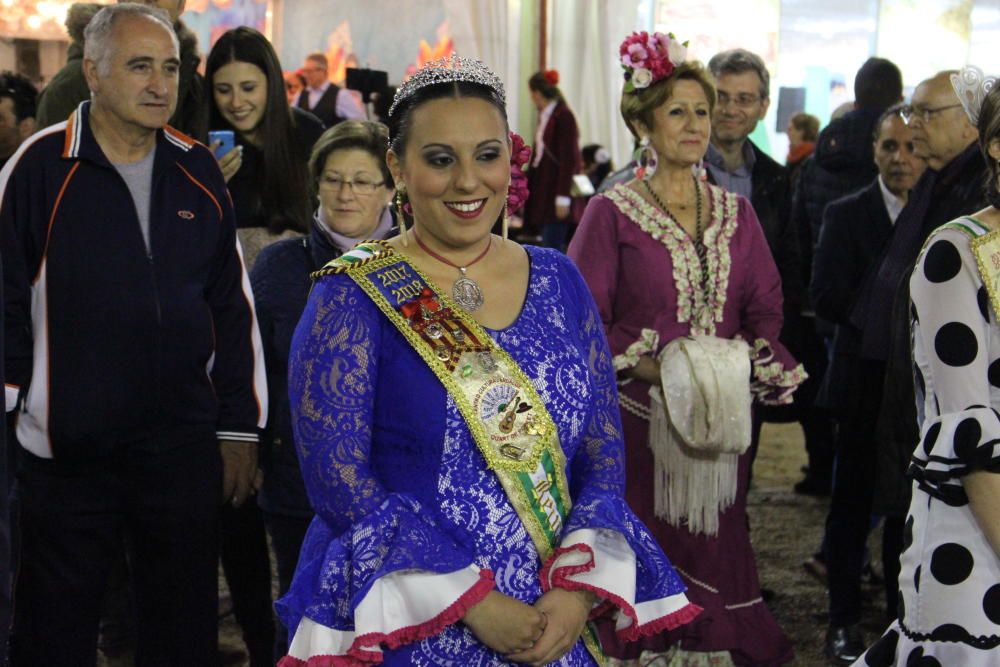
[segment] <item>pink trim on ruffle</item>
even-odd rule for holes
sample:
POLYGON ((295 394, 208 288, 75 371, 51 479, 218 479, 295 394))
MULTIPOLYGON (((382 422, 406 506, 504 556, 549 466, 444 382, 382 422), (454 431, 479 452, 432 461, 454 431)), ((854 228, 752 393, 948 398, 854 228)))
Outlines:
POLYGON ((605 604, 598 605, 590 614, 590 619, 595 619, 608 611, 608 603, 612 604, 633 621, 631 625, 616 633, 622 641, 633 642, 645 636, 649 636, 665 630, 672 630, 691 621, 704 610, 700 606, 690 603, 676 611, 643 624, 639 625, 637 613, 632 605, 613 592, 592 585, 570 580, 570 576, 594 569, 594 553, 590 546, 581 543, 557 549, 541 569, 541 583, 543 591, 547 592, 552 588, 560 588, 571 591, 586 590, 605 600, 605 604), (588 553, 591 562, 579 565, 561 567, 551 572, 554 563, 560 556, 573 551, 588 553))
POLYGON ((488 569, 480 569, 479 580, 455 601, 435 617, 421 624, 400 628, 389 633, 374 632, 356 636, 347 655, 319 655, 303 660, 286 655, 278 662, 278 667, 361 667, 382 662, 382 652, 366 651, 362 647, 377 647, 383 643, 390 649, 395 649, 402 645, 415 642, 440 633, 445 628, 461 620, 469 609, 484 599, 494 588, 494 573, 488 569))

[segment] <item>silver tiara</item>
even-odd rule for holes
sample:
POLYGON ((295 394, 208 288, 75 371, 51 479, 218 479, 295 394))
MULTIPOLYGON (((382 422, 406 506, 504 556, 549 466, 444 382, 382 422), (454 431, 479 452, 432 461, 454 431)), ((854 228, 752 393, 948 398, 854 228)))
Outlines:
POLYGON ((957 74, 950 75, 950 81, 963 107, 973 126, 977 126, 980 110, 987 95, 996 83, 998 78, 991 76, 985 76, 982 70, 975 66, 966 66, 957 74))
POLYGON ((467 82, 487 86, 497 94, 501 102, 505 106, 505 93, 502 82, 498 76, 483 63, 477 59, 465 58, 453 54, 449 57, 429 62, 422 67, 398 88, 389 111, 390 118, 399 105, 422 88, 440 83, 467 82))

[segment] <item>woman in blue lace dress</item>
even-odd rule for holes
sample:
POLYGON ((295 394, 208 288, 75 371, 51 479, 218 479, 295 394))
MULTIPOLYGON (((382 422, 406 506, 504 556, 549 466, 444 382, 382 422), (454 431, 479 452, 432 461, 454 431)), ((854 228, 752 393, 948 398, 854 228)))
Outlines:
POLYGON ((353 664, 422 665, 593 664, 600 651, 588 621, 609 622, 626 641, 686 623, 701 611, 686 599, 683 585, 655 541, 623 501, 623 447, 614 372, 598 314, 577 269, 558 252, 521 246, 489 232, 502 213, 511 187, 511 150, 500 80, 479 62, 455 58, 426 65, 399 90, 390 113, 391 148, 388 159, 407 226, 397 240, 361 244, 317 273, 313 292, 293 340, 289 364, 293 424, 305 483, 317 515, 306 538, 291 589, 278 605, 280 617, 294 635, 281 667, 353 664))

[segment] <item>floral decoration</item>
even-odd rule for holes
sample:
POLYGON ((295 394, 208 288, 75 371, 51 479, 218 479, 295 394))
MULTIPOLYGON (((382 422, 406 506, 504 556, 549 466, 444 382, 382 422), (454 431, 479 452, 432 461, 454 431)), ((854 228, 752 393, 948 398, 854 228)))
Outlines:
POLYGON ((524 143, 523 138, 516 133, 510 131, 509 136, 511 144, 511 177, 507 200, 507 207, 509 215, 518 211, 524 206, 529 194, 528 180, 523 170, 530 160, 532 149, 524 143))
POLYGON ((545 70, 543 73, 543 77, 548 84, 552 86, 558 85, 559 81, 559 74, 557 70, 545 70))
POLYGON ((625 80, 624 92, 632 93, 645 88, 671 75, 677 66, 681 65, 686 59, 688 42, 680 43, 672 33, 650 33, 643 31, 633 33, 622 42, 619 49, 625 80))

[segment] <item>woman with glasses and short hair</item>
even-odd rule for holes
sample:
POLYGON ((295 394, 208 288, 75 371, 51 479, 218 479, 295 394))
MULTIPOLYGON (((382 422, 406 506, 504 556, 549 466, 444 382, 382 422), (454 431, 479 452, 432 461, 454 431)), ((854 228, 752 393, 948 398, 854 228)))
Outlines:
MULTIPOLYGON (((311 186, 319 193, 309 235, 278 241, 263 250, 250 274, 260 326, 271 398, 267 428, 262 436, 264 480, 259 499, 276 558, 280 595, 288 591, 300 548, 313 514, 299 468, 292 432, 287 386, 287 366, 292 335, 306 304, 311 286, 310 274, 364 240, 385 239, 396 235, 397 229, 390 204, 394 182, 384 160, 389 141, 386 126, 371 121, 346 121, 325 132, 316 143, 308 164, 311 186)), ((277 629, 276 658, 288 652, 284 628, 277 629)))

